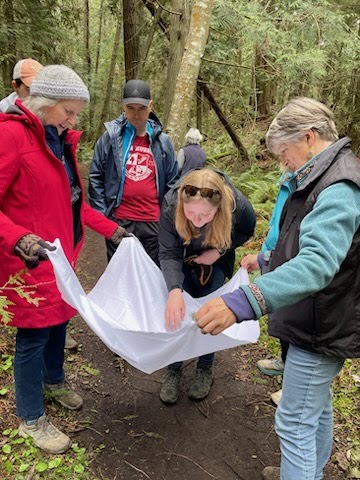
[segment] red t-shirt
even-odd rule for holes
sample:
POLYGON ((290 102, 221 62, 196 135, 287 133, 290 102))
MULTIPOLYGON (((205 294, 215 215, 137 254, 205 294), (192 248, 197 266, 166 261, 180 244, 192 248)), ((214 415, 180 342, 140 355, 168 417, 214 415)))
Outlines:
POLYGON ((130 149, 129 157, 126 163, 126 172, 122 198, 119 206, 114 212, 114 216, 119 219, 126 219, 134 221, 141 221, 150 222, 159 220, 160 211, 160 207, 156 184, 156 175, 154 159, 151 151, 149 137, 146 135, 142 137, 137 136, 134 141, 130 149))

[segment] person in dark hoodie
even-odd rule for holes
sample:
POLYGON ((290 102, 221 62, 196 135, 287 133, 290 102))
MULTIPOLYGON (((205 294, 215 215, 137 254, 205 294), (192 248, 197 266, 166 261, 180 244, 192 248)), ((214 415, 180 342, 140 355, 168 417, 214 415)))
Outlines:
POLYGON ((58 237, 68 260, 74 268, 84 241, 85 225, 118 243, 126 231, 86 204, 76 160, 76 150, 81 133, 71 129, 75 124, 78 116, 89 99, 89 92, 79 76, 71 69, 63 65, 50 65, 42 69, 30 85, 30 95, 22 101, 18 100, 4 113, 0 113, 0 243, 2 256, 0 272, 0 286, 6 286, 7 310, 0 320, 8 325, 17 327, 14 371, 17 415, 22 419, 19 428, 19 434, 24 437, 30 436, 38 447, 49 453, 57 454, 66 451, 71 445, 70 438, 55 427, 46 416, 43 398, 43 389, 64 407, 73 410, 81 408, 83 400, 66 382, 64 370, 64 347, 67 322, 77 312, 63 301, 57 287, 52 265, 47 259, 46 249, 52 248, 46 241, 52 242, 58 237), (20 274, 21 280, 13 283, 20 274))
MULTIPOLYGON (((177 161, 173 146, 168 136, 162 132, 162 126, 156 115, 152 112, 153 102, 148 84, 142 80, 130 80, 124 85, 122 104, 124 113, 115 120, 105 124, 106 131, 97 142, 90 170, 89 197, 90 203, 93 207, 125 228, 139 239, 149 256, 158 264, 158 237, 160 208, 164 195, 174 183, 178 175, 177 161)), ((115 252, 116 246, 110 241, 106 241, 108 261, 115 252)))
MULTIPOLYGON (((169 292, 165 313, 166 328, 173 331, 179 327, 185 315, 185 305, 182 291, 186 291, 194 298, 204 296, 220 288, 224 283, 226 278, 232 278, 235 258, 235 249, 243 244, 253 235, 256 221, 255 213, 249 201, 232 184, 222 172, 207 168, 192 170, 182 177, 177 186, 166 195, 162 206, 160 220, 159 247, 160 266, 169 292)), ((189 388, 188 397, 197 401, 204 398, 209 394, 213 381, 213 372, 214 352, 198 358, 196 375, 189 388)), ((173 404, 178 400, 182 361, 170 365, 160 392, 160 398, 164 403, 173 404)))

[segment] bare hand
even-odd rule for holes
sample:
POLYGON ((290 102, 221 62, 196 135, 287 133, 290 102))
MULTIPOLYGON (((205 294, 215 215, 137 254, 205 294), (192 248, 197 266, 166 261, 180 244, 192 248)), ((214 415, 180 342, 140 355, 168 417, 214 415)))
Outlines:
POLYGON ((172 331, 173 331, 179 328, 183 319, 185 315, 185 304, 182 293, 181 289, 177 288, 170 291, 166 305, 165 313, 166 329, 172 331))
POLYGON ((222 298, 218 297, 208 302, 199 309, 195 314, 195 318, 197 321, 198 326, 204 334, 209 333, 213 335, 216 335, 232 325, 236 322, 236 318, 232 311, 228 308, 222 298))
POLYGON ((211 265, 217 261, 220 257, 220 252, 216 249, 210 249, 204 251, 193 260, 194 263, 205 265, 211 265))
POLYGON ((241 267, 245 268, 248 272, 252 272, 255 270, 259 270, 260 268, 258 261, 258 255, 256 254, 248 254, 242 259, 240 263, 241 267))

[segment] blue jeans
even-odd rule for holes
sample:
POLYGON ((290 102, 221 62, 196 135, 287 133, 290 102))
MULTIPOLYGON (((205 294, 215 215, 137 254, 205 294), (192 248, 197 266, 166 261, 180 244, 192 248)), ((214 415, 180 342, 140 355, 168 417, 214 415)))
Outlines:
POLYGON ((25 328, 19 328, 16 337, 16 346, 14 362, 14 370, 16 397, 16 412, 18 416, 27 421, 35 420, 44 414, 43 393, 43 383, 54 384, 63 382, 65 377, 64 372, 64 350, 67 322, 52 327, 35 329, 25 328))
MULTIPOLYGON (((183 270, 185 277, 183 286, 185 291, 189 293, 194 299, 211 293, 221 287, 225 281, 225 275, 221 268, 216 265, 213 266, 213 271, 211 277, 206 285, 203 286, 198 283, 193 275, 192 276, 191 268, 184 264, 183 270)), ((197 368, 203 369, 207 369, 212 367, 214 360, 215 353, 210 353, 199 357, 197 365, 197 368)), ((183 362, 176 362, 167 367, 172 371, 180 370, 183 362)))
POLYGON ((282 396, 275 417, 275 429, 280 439, 281 457, 281 480, 321 480, 323 476, 323 469, 331 455, 333 430, 332 394, 331 387, 332 380, 341 370, 345 360, 310 352, 290 344, 286 359, 282 387, 282 396))

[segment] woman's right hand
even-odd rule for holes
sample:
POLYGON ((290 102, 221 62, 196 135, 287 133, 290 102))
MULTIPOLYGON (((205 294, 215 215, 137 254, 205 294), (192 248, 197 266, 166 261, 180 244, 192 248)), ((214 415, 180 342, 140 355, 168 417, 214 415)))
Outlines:
POLYGON ((166 305, 165 313, 166 329, 172 331, 173 331, 179 328, 183 319, 185 315, 185 303, 183 297, 181 288, 176 288, 170 291, 166 305))
POLYGON ((260 268, 258 261, 258 255, 256 254, 248 254, 242 259, 240 263, 241 267, 245 268, 248 272, 252 272, 255 270, 259 270, 260 268))

